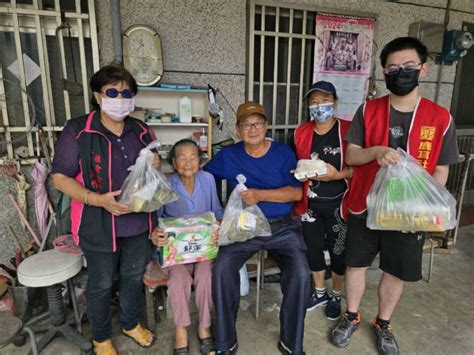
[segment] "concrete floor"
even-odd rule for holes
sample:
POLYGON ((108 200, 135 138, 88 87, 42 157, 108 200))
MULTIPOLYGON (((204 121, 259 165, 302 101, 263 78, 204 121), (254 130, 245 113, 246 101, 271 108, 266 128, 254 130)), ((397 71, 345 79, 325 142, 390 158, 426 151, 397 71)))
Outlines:
MULTIPOLYGON (((474 354, 474 305, 472 301, 474 292, 474 229, 472 225, 461 228, 455 255, 435 254, 434 267, 431 283, 422 282, 407 284, 404 295, 392 319, 395 333, 402 353, 409 354, 474 354)), ((255 283, 251 281, 251 294, 242 298, 238 321, 239 354, 252 355, 278 354, 276 347, 279 331, 279 307, 281 296, 278 284, 267 284, 262 294, 261 307, 261 319, 257 322, 254 317, 255 305, 255 283)), ((317 309, 307 314, 305 329, 305 349, 307 354, 376 354, 376 350, 370 324, 377 311, 377 303, 376 290, 381 272, 375 268, 368 272, 367 288, 361 308, 363 320, 362 331, 355 335, 349 347, 345 349, 339 349, 328 343, 328 333, 335 323, 324 318, 322 309, 317 309)), ((120 354, 152 353, 157 354, 172 354, 174 329, 172 320, 165 320, 158 325, 156 343, 151 349, 143 350, 120 334, 115 314, 115 319, 113 340, 120 354)), ((42 354, 48 355, 69 354, 79 354, 78 349, 62 338, 53 341, 42 354)), ((199 354, 197 340, 195 336, 197 329, 195 316, 194 322, 190 329, 190 347, 192 354, 199 354)), ((0 354, 25 354, 29 348, 29 344, 19 349, 11 345, 0 350, 0 354)), ((424 254, 424 271, 428 270, 429 254, 424 254)), ((85 325, 86 336, 90 335, 90 329, 85 325)))

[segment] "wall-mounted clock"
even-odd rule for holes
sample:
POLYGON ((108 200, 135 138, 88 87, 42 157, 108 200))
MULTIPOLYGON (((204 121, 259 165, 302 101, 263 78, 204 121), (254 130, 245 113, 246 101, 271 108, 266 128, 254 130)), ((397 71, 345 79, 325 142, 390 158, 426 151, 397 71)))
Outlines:
POLYGON ((150 86, 155 84, 162 78, 163 72, 163 62, 161 40, 157 32, 151 27, 144 25, 135 25, 128 28, 123 35, 123 43, 124 65, 127 70, 133 75, 136 80, 138 85, 143 86, 150 86))

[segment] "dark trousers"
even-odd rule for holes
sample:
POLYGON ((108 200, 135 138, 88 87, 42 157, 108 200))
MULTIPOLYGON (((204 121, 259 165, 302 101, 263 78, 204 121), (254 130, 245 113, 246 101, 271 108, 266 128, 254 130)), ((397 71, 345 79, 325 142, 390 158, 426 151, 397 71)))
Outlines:
POLYGON ((304 322, 306 311, 307 301, 310 294, 310 281, 308 268, 305 255, 306 247, 302 238, 300 227, 290 219, 271 223, 272 237, 257 237, 244 242, 240 242, 221 247, 213 268, 213 279, 212 284, 213 298, 216 314, 216 342, 217 350, 222 351, 229 349, 237 342, 236 323, 240 297, 240 283, 239 270, 250 257, 258 251, 263 249, 268 251, 270 257, 275 260, 281 270, 281 286, 283 297, 280 314, 280 340, 295 354, 301 354, 303 350, 304 322))
POLYGON ((316 272, 326 270, 326 263, 323 250, 327 249, 329 253, 331 262, 330 265, 331 271, 339 275, 344 275, 346 266, 345 263, 345 242, 347 231, 347 224, 340 215, 340 200, 335 201, 319 202, 314 202, 309 205, 306 218, 303 219, 302 226, 304 240, 308 249, 307 254, 308 264, 311 271, 316 272))
POLYGON ((149 257, 150 247, 148 236, 148 232, 135 236, 117 238, 117 252, 100 252, 88 250, 83 250, 87 263, 88 276, 87 291, 87 314, 92 326, 93 339, 100 342, 110 338, 112 333, 111 320, 111 308, 112 288, 115 276, 118 271, 119 279, 120 322, 122 328, 126 330, 133 329, 138 324, 144 271, 149 257))

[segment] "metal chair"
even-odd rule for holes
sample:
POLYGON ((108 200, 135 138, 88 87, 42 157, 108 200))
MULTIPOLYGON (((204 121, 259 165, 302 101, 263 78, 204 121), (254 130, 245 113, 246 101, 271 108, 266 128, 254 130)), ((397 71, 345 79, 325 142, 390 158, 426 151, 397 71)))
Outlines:
MULTIPOLYGON (((474 158, 474 154, 463 152, 460 153, 461 162, 452 166, 451 166, 447 184, 446 185, 448 189, 452 194, 456 200, 456 215, 457 223, 455 228, 444 233, 444 239, 442 247, 446 248, 449 246, 453 246, 456 244, 460 221, 465 190, 469 174, 470 163, 474 158)), ((436 238, 440 235, 434 234, 436 238)))
MULTIPOLYGON (((247 262, 247 264, 256 265, 256 279, 257 283, 256 294, 256 304, 255 319, 259 321, 260 315, 260 292, 264 287, 264 261, 267 256, 266 250, 260 250, 250 258, 247 262)), ((253 276, 253 272, 249 272, 249 277, 253 276)))
POLYGON ((434 261, 434 253, 436 248, 442 248, 446 249, 450 246, 454 246, 456 243, 462 210, 462 205, 471 161, 474 159, 474 154, 466 153, 460 153, 461 162, 450 167, 450 172, 446 186, 456 200, 456 217, 457 223, 454 229, 443 232, 430 232, 427 236, 423 249, 425 250, 430 249, 430 257, 428 273, 426 281, 430 283, 434 261))

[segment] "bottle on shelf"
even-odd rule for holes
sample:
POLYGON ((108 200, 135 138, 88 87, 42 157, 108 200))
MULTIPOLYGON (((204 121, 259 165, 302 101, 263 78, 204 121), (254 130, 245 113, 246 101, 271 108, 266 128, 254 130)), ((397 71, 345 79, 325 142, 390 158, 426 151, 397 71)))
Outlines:
POLYGON ((204 127, 201 132, 201 134, 199 138, 199 147, 201 151, 206 152, 208 151, 208 138, 206 134, 204 127))
POLYGON ((186 96, 183 96, 179 101, 179 116, 180 122, 185 123, 191 123, 192 121, 192 103, 191 99, 186 96))

